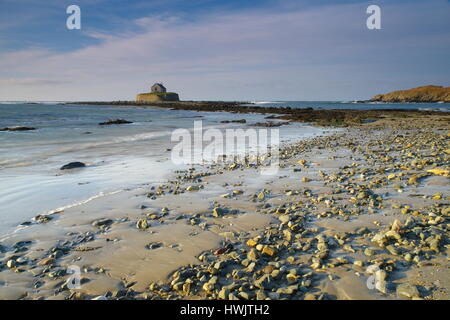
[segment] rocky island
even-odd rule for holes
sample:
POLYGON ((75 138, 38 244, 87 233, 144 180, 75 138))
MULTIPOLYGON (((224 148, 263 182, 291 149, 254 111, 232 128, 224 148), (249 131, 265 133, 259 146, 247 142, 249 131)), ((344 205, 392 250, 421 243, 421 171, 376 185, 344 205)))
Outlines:
POLYGON ((441 102, 450 103, 450 87, 447 87, 430 85, 415 88, 407 90, 401 90, 395 91, 385 94, 380 94, 373 97, 368 102, 398 102, 402 103, 415 102, 430 102, 432 103, 437 102, 441 102))

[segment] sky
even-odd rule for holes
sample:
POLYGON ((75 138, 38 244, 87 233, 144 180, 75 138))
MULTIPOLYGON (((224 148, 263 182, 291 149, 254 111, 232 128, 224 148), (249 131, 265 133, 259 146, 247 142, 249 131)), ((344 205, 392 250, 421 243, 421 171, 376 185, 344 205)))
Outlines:
POLYGON ((0 0, 0 101, 89 101, 133 100, 137 93, 148 92, 152 83, 161 82, 171 91, 179 93, 182 100, 308 101, 343 101, 369 98, 376 94, 430 84, 450 86, 450 0, 374 0, 370 1, 342 0, 129 0, 0 0), (81 8, 81 30, 70 30, 66 27, 67 7, 74 4, 81 8), (367 9, 371 5, 378 5, 381 10, 381 30, 371 30, 366 27, 367 9))

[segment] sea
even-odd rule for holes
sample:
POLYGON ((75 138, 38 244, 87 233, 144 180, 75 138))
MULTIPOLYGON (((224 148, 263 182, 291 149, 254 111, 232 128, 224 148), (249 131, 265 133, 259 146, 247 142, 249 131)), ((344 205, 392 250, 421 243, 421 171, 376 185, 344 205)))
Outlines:
MULTIPOLYGON (((174 163, 170 153, 176 142, 172 140, 173 133, 181 128, 193 132, 195 122, 200 121, 204 129, 248 128, 248 124, 267 121, 262 114, 239 114, 223 112, 202 112, 166 109, 155 107, 138 107, 114 105, 88 105, 66 104, 59 102, 6 102, 0 102, 0 128, 16 126, 36 127, 34 131, 0 131, 0 236, 17 228, 22 223, 39 214, 46 214, 87 203, 93 199, 109 196, 121 191, 160 183, 168 180, 175 170, 187 169, 187 164, 174 163), (59 167, 74 161, 86 163, 86 168, 63 171, 59 167), (127 119, 131 124, 103 126, 98 125, 110 119, 127 119), (225 124, 221 121, 247 119, 247 124, 231 123, 225 124)), ((326 109, 410 109, 450 111, 450 104, 383 104, 379 103, 369 104, 350 102, 272 101, 253 101, 257 105, 268 107, 280 107, 326 109)), ((295 123, 288 126, 279 127, 280 142, 285 143, 325 134, 331 130, 301 123, 295 123)))

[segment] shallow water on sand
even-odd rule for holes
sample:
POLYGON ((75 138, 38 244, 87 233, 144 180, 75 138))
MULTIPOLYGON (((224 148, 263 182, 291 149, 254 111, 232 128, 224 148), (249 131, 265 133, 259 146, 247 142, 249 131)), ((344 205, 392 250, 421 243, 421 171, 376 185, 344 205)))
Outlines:
MULTIPOLYGON (((175 169, 181 169, 184 165, 176 165, 171 160, 170 150, 177 142, 171 142, 172 131, 181 127, 192 131, 195 121, 202 120, 203 128, 250 128, 244 124, 221 124, 222 120, 246 119, 248 123, 265 121, 263 115, 219 113, 171 110, 159 108, 149 108, 110 106, 91 106, 44 104, 0 104, 0 127, 21 126, 37 127, 36 131, 12 132, 0 132, 0 235, 11 230, 21 223, 36 215, 78 205, 99 197, 110 195, 125 189, 137 188, 143 184, 150 184, 165 181, 175 169), (88 167, 67 171, 59 171, 60 166, 73 161, 80 161, 86 163, 88 167), (121 117, 134 123, 124 125, 99 126, 98 123, 121 117)), ((322 129, 304 124, 295 123, 291 125, 280 127, 280 141, 286 142, 322 134, 322 129)))

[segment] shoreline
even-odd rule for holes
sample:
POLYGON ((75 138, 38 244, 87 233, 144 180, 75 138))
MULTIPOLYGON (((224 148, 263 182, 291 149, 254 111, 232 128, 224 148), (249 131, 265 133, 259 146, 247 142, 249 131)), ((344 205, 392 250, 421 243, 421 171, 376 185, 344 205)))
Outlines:
MULTIPOLYGON (((35 216, 77 202, 81 202, 102 192, 109 192, 139 185, 159 179, 160 173, 176 167, 169 159, 171 155, 170 149, 176 144, 170 141, 170 133, 178 127, 192 130, 193 120, 203 120, 205 130, 212 127, 222 129, 243 127, 265 121, 262 115, 245 115, 246 123, 240 123, 241 116, 228 113, 205 113, 201 115, 191 111, 171 111, 167 109, 153 108, 144 109, 136 108, 104 108, 78 107, 74 108, 53 106, 43 112, 55 112, 58 116, 68 111, 71 114, 77 113, 83 115, 83 119, 74 123, 60 125, 56 122, 38 126, 35 132, 20 134, 8 133, 1 136, 7 139, 11 137, 11 145, 17 140, 17 149, 26 150, 17 158, 12 149, 2 157, 1 165, 4 176, 1 206, 4 210, 0 218, 2 224, 0 228, 1 233, 31 219, 35 216), (134 122, 133 124, 102 127, 98 123, 108 120, 110 115, 117 117, 124 117, 134 122), (60 171, 60 167, 72 161, 80 161, 86 164, 86 168, 73 171, 60 171), (49 148, 37 148, 27 141, 39 141, 39 146, 49 145, 49 148), (95 118, 86 120, 93 108, 95 118), (163 120, 154 122, 159 116, 163 120), (22 145, 31 147, 21 149, 22 145)), ((302 124, 294 124, 280 128, 282 139, 293 139, 320 133, 322 129, 302 124)), ((4 149, 8 150, 7 144, 4 149)))
POLYGON ((205 101, 156 102, 146 103, 131 101, 113 101, 111 102, 86 102, 66 103, 69 105, 75 104, 82 105, 116 105, 146 107, 157 107, 175 110, 186 110, 202 112, 227 112, 240 114, 253 113, 268 115, 267 120, 276 119, 293 121, 307 123, 312 123, 319 126, 346 127, 350 126, 361 125, 367 122, 372 122, 386 117, 399 119, 407 117, 438 115, 442 115, 443 111, 438 111, 407 109, 371 109, 367 110, 347 109, 314 109, 310 107, 304 108, 280 107, 266 107, 254 105, 248 102, 205 101))
POLYGON ((9 285, 0 287, 0 298, 29 299, 90 299, 101 296, 111 299, 183 299, 187 298, 218 299, 345 299, 396 298, 400 286, 400 296, 411 293, 410 298, 449 299, 448 258, 449 247, 448 234, 448 177, 427 172, 434 166, 448 168, 449 158, 445 151, 448 140, 448 116, 414 112, 409 119, 387 118, 346 129, 346 134, 338 133, 295 143, 283 149, 282 166, 278 175, 264 179, 255 175, 255 168, 209 165, 178 173, 179 177, 151 190, 143 188, 121 194, 108 204, 109 210, 98 211, 95 205, 55 213, 50 221, 35 226, 0 244, 0 281, 9 285), (367 268, 376 264, 386 286, 378 290, 367 289, 367 268), (72 290, 67 287, 67 267, 74 264, 80 266, 82 273, 81 289, 72 290), (385 229, 390 229, 398 233, 383 238, 382 246, 369 241, 385 229), (115 203, 128 204, 127 213, 116 209, 115 203), (416 237, 418 228, 427 236, 424 240, 416 237), (425 272, 427 276, 421 279, 416 272, 425 272), (139 229, 144 218, 148 227, 139 229), (417 164, 411 168, 411 161, 417 158, 417 164), (189 191, 189 186, 197 186, 196 191, 189 191), (420 199, 408 194, 423 194, 420 199), (442 282, 437 286, 435 277, 442 282))

